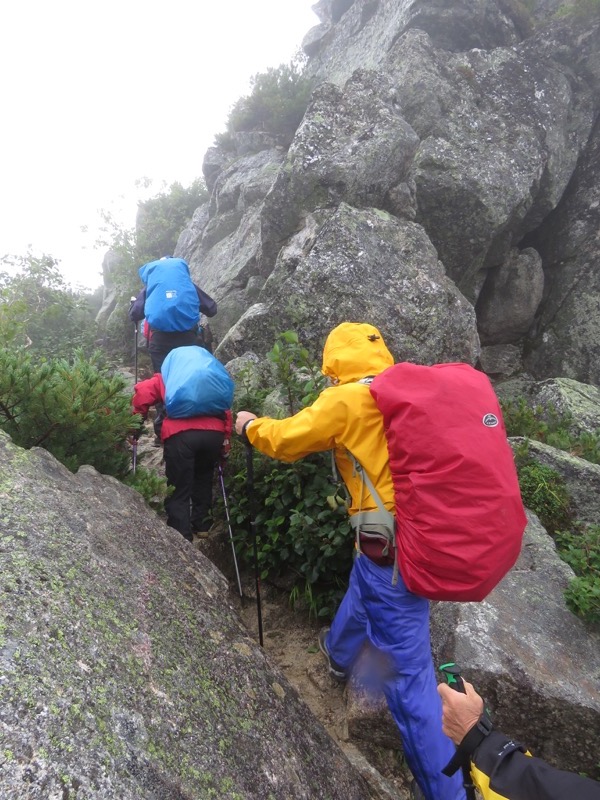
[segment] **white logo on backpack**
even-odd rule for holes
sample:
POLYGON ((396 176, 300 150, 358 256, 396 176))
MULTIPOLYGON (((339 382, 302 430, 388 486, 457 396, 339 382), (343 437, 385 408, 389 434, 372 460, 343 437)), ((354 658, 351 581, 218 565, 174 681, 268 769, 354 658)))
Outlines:
POLYGON ((492 413, 489 413, 484 416, 482 420, 483 424, 487 427, 495 427, 500 423, 496 415, 492 413))

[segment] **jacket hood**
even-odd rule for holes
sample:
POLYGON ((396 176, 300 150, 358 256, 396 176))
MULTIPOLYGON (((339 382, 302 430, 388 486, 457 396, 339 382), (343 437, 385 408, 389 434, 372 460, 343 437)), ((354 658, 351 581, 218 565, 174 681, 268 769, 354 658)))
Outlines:
POLYGON ((395 362, 386 346, 378 329, 367 323, 344 322, 333 329, 327 338, 323 352, 322 373, 340 384, 355 382, 366 376, 378 374, 395 362))
POLYGON ((146 285, 150 274, 156 267, 167 267, 171 268, 178 267, 183 267, 189 275, 189 266, 182 258, 166 257, 149 262, 139 268, 138 273, 143 284, 146 285))

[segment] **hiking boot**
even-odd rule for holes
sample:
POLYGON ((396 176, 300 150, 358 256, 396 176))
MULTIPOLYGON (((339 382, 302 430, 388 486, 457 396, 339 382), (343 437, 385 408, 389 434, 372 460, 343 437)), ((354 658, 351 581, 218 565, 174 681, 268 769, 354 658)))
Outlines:
POLYGON ((152 446, 157 448, 162 447, 163 443, 161 438, 159 435, 155 435, 154 439, 152 443, 152 446))
POLYGON ((319 649, 320 649, 327 659, 329 672, 330 676, 336 680, 342 682, 347 680, 347 676, 346 671, 335 662, 331 657, 328 650, 326 642, 327 637, 330 631, 330 627, 323 627, 319 633, 318 638, 319 649))

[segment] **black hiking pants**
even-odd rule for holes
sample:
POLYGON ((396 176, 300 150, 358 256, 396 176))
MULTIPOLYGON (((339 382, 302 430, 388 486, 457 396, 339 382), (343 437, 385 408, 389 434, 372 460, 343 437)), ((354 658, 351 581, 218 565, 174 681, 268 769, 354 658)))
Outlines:
POLYGON ((164 442, 165 469, 168 485, 173 486, 174 490, 164 503, 167 516, 167 524, 177 530, 188 540, 192 541, 192 533, 207 529, 211 519, 214 470, 220 459, 225 435, 217 431, 189 429, 170 436, 164 442))

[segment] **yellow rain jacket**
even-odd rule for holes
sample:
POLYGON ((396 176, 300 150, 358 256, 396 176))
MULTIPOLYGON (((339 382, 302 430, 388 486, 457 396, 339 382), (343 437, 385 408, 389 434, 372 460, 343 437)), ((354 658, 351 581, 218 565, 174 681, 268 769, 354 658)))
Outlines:
POLYGON ((348 455, 349 450, 363 467, 388 511, 394 511, 394 496, 382 416, 375 403, 368 385, 356 382, 365 377, 376 375, 393 364, 393 359, 377 329, 367 324, 346 322, 335 328, 328 337, 324 347, 322 371, 336 384, 324 390, 311 406, 286 419, 257 418, 246 429, 247 436, 252 445, 265 454, 286 462, 293 462, 311 453, 334 449, 337 468, 351 495, 350 516, 362 511, 375 511, 377 507, 348 455))

